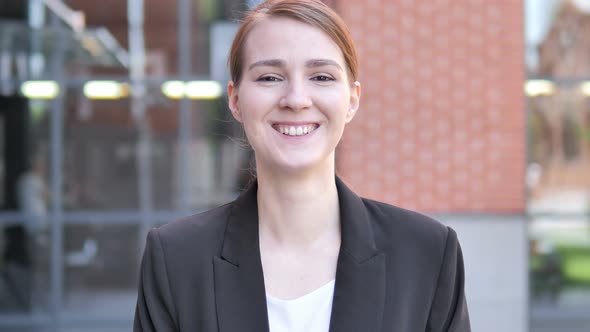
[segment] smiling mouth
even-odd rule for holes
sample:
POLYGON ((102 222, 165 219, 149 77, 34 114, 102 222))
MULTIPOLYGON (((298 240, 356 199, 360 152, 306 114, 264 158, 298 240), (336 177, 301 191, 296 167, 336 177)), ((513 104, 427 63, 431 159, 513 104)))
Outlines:
POLYGON ((312 132, 318 128, 318 124, 295 125, 290 125, 274 124, 272 127, 278 132, 284 135, 289 136, 303 136, 308 134, 312 132))

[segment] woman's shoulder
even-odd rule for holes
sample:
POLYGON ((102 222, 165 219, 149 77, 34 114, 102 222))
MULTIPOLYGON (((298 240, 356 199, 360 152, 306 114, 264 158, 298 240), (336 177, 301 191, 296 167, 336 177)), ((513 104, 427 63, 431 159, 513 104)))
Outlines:
POLYGON ((154 229, 151 231, 156 233, 162 245, 171 250, 175 249, 184 250, 188 247, 192 249, 211 249, 222 243, 228 217, 234 203, 232 202, 218 207, 169 222, 154 229))
POLYGON ((386 203, 366 198, 362 198, 374 231, 376 236, 381 238, 381 242, 389 244, 394 243, 411 243, 428 247, 432 249, 437 250, 445 246, 450 233, 455 236, 454 231, 434 218, 425 214, 386 203))

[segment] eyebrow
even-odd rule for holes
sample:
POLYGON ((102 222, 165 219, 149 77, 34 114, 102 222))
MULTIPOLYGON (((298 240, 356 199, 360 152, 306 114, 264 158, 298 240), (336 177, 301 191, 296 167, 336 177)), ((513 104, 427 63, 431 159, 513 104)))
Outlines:
POLYGON ((342 68, 336 61, 329 59, 314 59, 306 61, 306 67, 315 68, 315 67, 330 66, 334 66, 338 68, 340 70, 342 70, 342 68))
MULTIPOLYGON (((263 66, 276 67, 283 68, 287 66, 286 61, 279 59, 269 59, 267 60, 262 60, 255 62, 248 67, 248 70, 251 70, 256 67, 263 66)), ((326 66, 334 66, 341 70, 342 68, 336 61, 328 59, 313 59, 306 61, 305 66, 311 68, 326 66)))
POLYGON ((276 59, 270 59, 268 60, 262 60, 255 62, 249 66, 248 70, 252 70, 253 68, 261 66, 278 67, 286 67, 286 63, 284 60, 276 59))

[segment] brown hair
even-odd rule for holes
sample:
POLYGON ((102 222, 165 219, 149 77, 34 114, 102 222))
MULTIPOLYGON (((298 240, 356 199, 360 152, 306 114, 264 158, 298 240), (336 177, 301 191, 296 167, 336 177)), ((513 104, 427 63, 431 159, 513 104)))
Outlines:
POLYGON ((242 79, 244 55, 244 44, 247 36, 254 26, 264 18, 281 17, 294 19, 306 23, 323 31, 336 43, 342 52, 348 69, 348 75, 352 83, 357 80, 358 74, 358 62, 356 50, 350 33, 342 18, 328 6, 319 0, 267 0, 259 5, 245 16, 237 33, 232 43, 229 60, 230 72, 231 78, 237 87, 242 79))

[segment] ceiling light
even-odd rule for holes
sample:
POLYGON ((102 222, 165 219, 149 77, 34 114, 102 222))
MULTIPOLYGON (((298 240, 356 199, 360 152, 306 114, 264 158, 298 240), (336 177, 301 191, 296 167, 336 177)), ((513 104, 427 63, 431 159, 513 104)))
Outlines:
POLYGON ((180 81, 168 81, 163 84, 161 89, 164 95, 172 99, 190 98, 191 99, 206 100, 215 99, 221 97, 223 93, 222 85, 216 81, 190 81, 186 82, 180 81))
POLYGON ((530 80, 525 83, 525 94, 530 97, 542 96, 546 96, 554 94, 555 88, 554 83, 548 80, 530 80))
POLYGON ((162 85, 161 89, 163 94, 169 98, 174 99, 179 99, 184 97, 185 93, 185 83, 182 81, 167 81, 162 85))
POLYGON ((122 98, 128 96, 129 90, 127 84, 121 83, 114 81, 90 81, 85 83, 83 89, 84 94, 87 98, 94 99, 117 99, 122 98))
POLYGON ((26 97, 30 99, 52 99, 56 98, 59 94, 59 84, 55 81, 27 81, 21 84, 21 93, 26 97))
POLYGON ((216 81, 191 81, 186 83, 185 89, 185 93, 188 98, 195 99, 214 99, 218 98, 222 95, 223 91, 220 83, 216 81))

